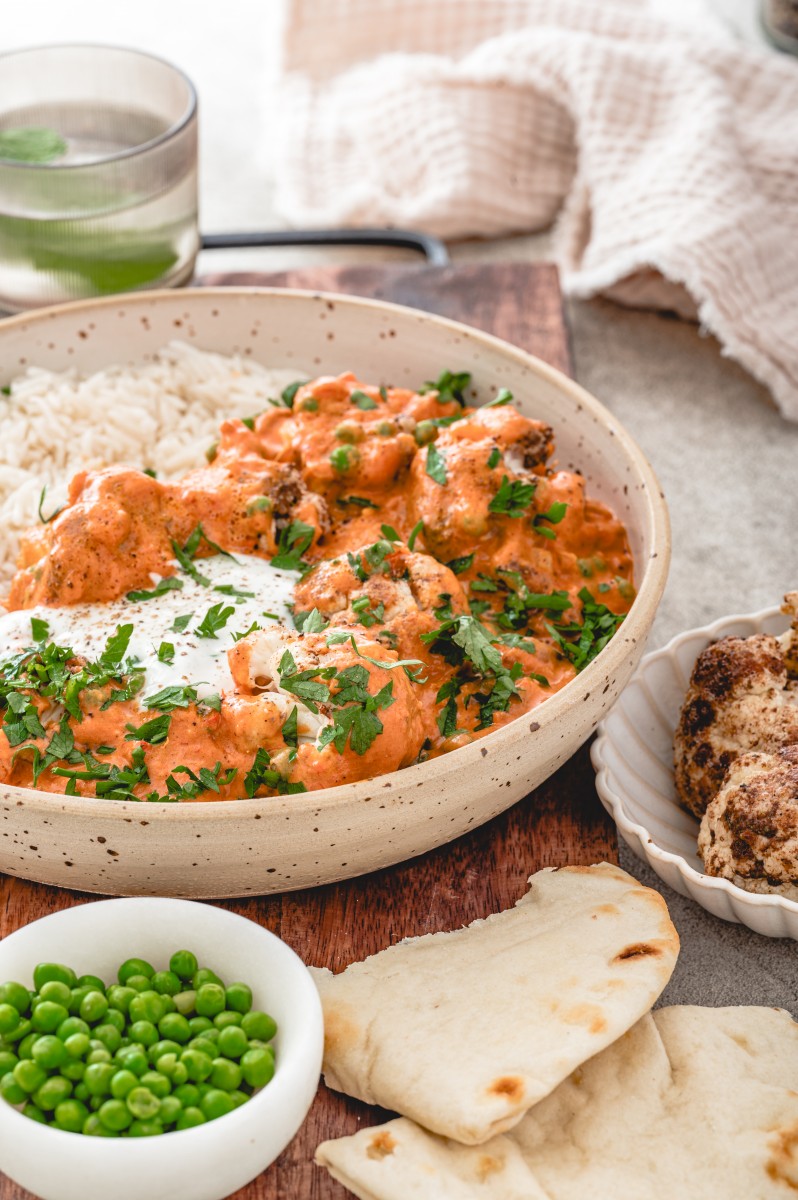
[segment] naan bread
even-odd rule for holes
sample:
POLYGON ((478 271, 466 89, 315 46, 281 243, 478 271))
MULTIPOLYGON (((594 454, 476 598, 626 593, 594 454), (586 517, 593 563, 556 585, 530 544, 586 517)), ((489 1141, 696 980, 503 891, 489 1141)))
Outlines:
POLYGON ((671 1007, 646 1016, 622 1038, 572 1074, 554 1093, 531 1110, 513 1131, 472 1148, 428 1133, 409 1120, 399 1119, 320 1146, 315 1158, 362 1200, 576 1200, 791 1200, 798 1190, 798 1026, 784 1011, 764 1008, 671 1007))
POLYGON ((334 976, 328 971, 314 971, 325 1013, 324 1077, 329 1087, 408 1116, 433 1131, 473 1146, 515 1125, 529 1108, 546 1096, 579 1065, 616 1040, 649 1010, 671 975, 678 952, 678 938, 661 896, 611 864, 544 870, 531 877, 529 891, 514 908, 456 931, 406 940, 334 976))

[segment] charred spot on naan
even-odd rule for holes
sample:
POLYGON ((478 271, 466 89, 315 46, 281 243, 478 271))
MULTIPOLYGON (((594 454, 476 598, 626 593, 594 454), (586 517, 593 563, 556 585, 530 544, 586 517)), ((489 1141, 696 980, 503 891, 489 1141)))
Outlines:
POLYGON ((772 1180, 785 1184, 794 1191, 798 1192, 798 1120, 781 1129, 776 1130, 768 1145, 771 1155, 765 1167, 766 1173, 772 1180))
POLYGON ((506 1160, 492 1155, 482 1154, 479 1159, 476 1168, 477 1177, 479 1182, 483 1183, 492 1175, 498 1174, 504 1170, 506 1165, 506 1160))
POLYGON ((375 1134, 369 1141, 366 1151, 368 1157, 375 1160, 381 1160, 393 1154, 393 1152, 397 1145, 396 1140, 388 1130, 382 1130, 375 1134))
POLYGON ((560 1018, 565 1024, 585 1025, 591 1034, 597 1035, 607 1031, 607 1020, 601 1008, 589 1003, 580 1003, 565 1010, 560 1014, 560 1018))
POLYGON ((523 1099, 526 1089, 524 1080, 517 1076, 500 1076, 489 1085, 487 1090, 490 1095, 505 1098, 512 1104, 519 1104, 523 1099))
POLYGON ((663 953, 660 947, 651 943, 645 942, 641 942, 632 944, 624 948, 613 960, 613 962, 618 962, 636 958, 649 957, 659 957, 663 953))

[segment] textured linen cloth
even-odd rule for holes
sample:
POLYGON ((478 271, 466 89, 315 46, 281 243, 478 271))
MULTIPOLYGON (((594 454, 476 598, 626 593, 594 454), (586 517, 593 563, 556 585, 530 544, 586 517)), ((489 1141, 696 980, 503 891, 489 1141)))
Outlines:
POLYGON ((740 46, 697 19, 693 28, 657 17, 643 0, 291 0, 285 17, 281 133, 277 150, 277 206, 292 225, 417 225, 448 238, 543 229, 557 219, 555 251, 567 293, 585 297, 601 292, 632 305, 668 309, 699 319, 731 355, 770 388, 784 415, 798 421, 798 63, 773 53, 740 46))

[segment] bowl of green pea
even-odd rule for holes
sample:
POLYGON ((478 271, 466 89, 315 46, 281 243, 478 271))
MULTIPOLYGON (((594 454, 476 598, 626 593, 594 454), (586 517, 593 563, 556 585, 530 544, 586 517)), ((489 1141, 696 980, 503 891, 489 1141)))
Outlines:
POLYGON ((81 904, 35 921, 0 942, 0 1171, 44 1200, 221 1200, 265 1170, 297 1132, 317 1091, 323 1047, 323 1021, 317 991, 308 970, 289 946, 255 922, 210 905, 158 897, 107 900, 81 904))

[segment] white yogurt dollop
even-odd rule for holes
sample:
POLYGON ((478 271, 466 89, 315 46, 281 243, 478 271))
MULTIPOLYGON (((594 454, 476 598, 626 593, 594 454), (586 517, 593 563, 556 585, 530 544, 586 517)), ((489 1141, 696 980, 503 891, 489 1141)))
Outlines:
MULTIPOLYGON (((0 615, 0 662, 34 644, 31 621, 32 617, 47 622, 49 640, 72 649, 77 656, 96 662, 119 625, 134 625, 125 657, 144 669, 144 685, 137 698, 139 703, 169 685, 191 685, 201 698, 234 689, 226 653, 235 643, 234 635, 246 632, 254 623, 263 628, 279 626, 294 628, 289 608, 298 573, 274 568, 262 559, 237 553, 233 558, 222 555, 193 560, 197 571, 209 581, 207 587, 180 570, 174 578, 183 585, 151 599, 131 601, 125 598, 107 603, 88 603, 62 607, 41 606, 0 615), (212 607, 219 605, 218 617, 223 609, 232 608, 223 625, 215 629, 215 636, 203 636, 197 630, 212 607), (174 647, 173 659, 170 663, 168 649, 157 655, 164 642, 174 647), (176 620, 185 629, 173 628, 176 620)), ((138 590, 154 590, 161 577, 153 575, 152 587, 138 590)))

